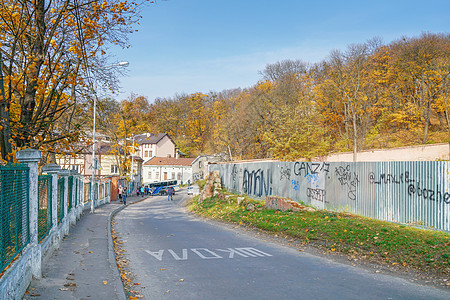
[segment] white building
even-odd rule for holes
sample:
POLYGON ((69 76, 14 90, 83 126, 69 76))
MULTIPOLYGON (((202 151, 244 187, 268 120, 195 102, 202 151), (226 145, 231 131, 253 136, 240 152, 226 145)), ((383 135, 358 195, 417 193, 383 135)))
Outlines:
POLYGON ((155 182, 168 181, 173 180, 177 180, 179 185, 180 184, 191 182, 192 183, 194 181, 192 175, 192 163, 196 158, 187 158, 165 157, 154 157, 143 164, 143 185, 155 182))
POLYGON ((159 133, 157 134, 145 133, 134 136, 135 142, 138 146, 135 155, 141 157, 145 162, 153 157, 175 157, 177 154, 177 148, 174 142, 167 133, 159 133))

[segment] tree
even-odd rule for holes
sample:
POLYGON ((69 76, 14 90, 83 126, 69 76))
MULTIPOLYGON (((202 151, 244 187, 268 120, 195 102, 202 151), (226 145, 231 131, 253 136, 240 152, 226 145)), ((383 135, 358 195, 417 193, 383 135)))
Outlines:
MULTIPOLYGON (((66 121, 64 127, 57 126, 57 120, 75 113, 80 98, 87 95, 87 91, 90 87, 89 80, 92 69, 101 75, 107 71, 100 72, 98 68, 108 60, 105 51, 108 44, 126 45, 126 37, 130 30, 130 26, 137 21, 137 3, 113 0, 56 0, 52 1, 38 0, 4 0, 0 5, 0 40, 3 41, 0 47, 2 58, 1 67, 4 75, 5 95, 2 99, 1 111, 2 123, 2 159, 11 160, 13 152, 25 147, 37 148, 51 152, 56 151, 55 144, 64 142, 69 146, 74 139, 79 139, 79 125, 66 121)), ((100 81, 105 76, 99 76, 100 81)))

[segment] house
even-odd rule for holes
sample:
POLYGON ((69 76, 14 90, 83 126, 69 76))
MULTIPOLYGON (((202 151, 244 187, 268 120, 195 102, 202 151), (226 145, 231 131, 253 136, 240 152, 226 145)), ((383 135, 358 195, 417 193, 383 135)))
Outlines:
POLYGON ((145 133, 134 136, 134 142, 138 145, 135 155, 141 157, 145 161, 147 161, 153 157, 177 157, 178 149, 175 143, 170 137, 167 133, 159 133, 157 134, 145 133))
POLYGON ((165 157, 154 157, 149 160, 143 164, 143 183, 147 184, 155 182, 160 182, 164 181, 177 180, 179 184, 187 183, 194 181, 192 177, 192 163, 196 158, 165 157))
POLYGON ((217 153, 219 154, 207 155, 201 155, 196 158, 195 159, 192 163, 193 182, 194 181, 195 181, 203 179, 208 175, 208 164, 213 163, 229 161, 228 155, 225 153, 217 153))

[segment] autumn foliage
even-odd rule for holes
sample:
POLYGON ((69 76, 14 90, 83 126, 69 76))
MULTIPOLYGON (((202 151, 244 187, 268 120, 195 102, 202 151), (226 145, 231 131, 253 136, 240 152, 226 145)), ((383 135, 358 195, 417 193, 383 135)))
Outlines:
POLYGON ((75 145, 80 145, 75 141, 83 141, 83 121, 78 117, 85 112, 86 104, 92 101, 93 74, 97 72, 100 83, 106 81, 107 73, 100 71, 102 66, 107 64, 106 48, 112 44, 126 47, 126 37, 131 27, 138 19, 137 10, 139 5, 135 2, 111 0, 56 0, 52 1, 38 0, 2 0, 0 4, 0 40, 1 68, 3 77, 0 110, 2 122, 0 139, 3 159, 11 160, 15 151, 28 147, 39 149, 49 153, 73 153, 77 151, 75 145))
POLYGON ((269 65, 261 72, 262 80, 250 88, 223 91, 218 93, 183 95, 168 99, 158 99, 151 106, 153 131, 169 132, 184 152, 190 154, 226 152, 238 159, 261 158, 272 158, 288 160, 309 159, 332 152, 352 150, 356 153, 361 150, 450 141, 449 98, 450 72, 450 35, 425 33, 419 37, 405 38, 385 45, 378 39, 373 39, 363 44, 351 45, 344 50, 336 50, 320 63, 314 64, 288 60, 269 65))

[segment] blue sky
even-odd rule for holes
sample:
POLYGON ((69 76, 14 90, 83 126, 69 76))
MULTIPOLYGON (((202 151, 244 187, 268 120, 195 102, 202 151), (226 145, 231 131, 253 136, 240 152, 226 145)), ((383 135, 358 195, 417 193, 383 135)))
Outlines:
POLYGON ((287 59, 300 59, 307 62, 318 62, 326 58, 332 49, 345 49, 347 45, 354 43, 362 43, 378 35, 386 44, 403 36, 418 36, 425 31, 440 33, 450 31, 450 0, 389 0, 366 1, 288 0, 269 1, 265 0, 171 0, 163 1, 159 0, 156 4, 150 4, 143 9, 141 23, 136 27, 139 31, 130 36, 131 47, 127 49, 111 49, 118 61, 126 60, 130 62, 126 76, 120 78, 122 90, 118 97, 120 101, 132 93, 145 96, 152 102, 157 97, 172 97, 177 94, 216 91, 241 87, 246 88, 255 84, 262 78, 258 73, 268 64, 287 59))

